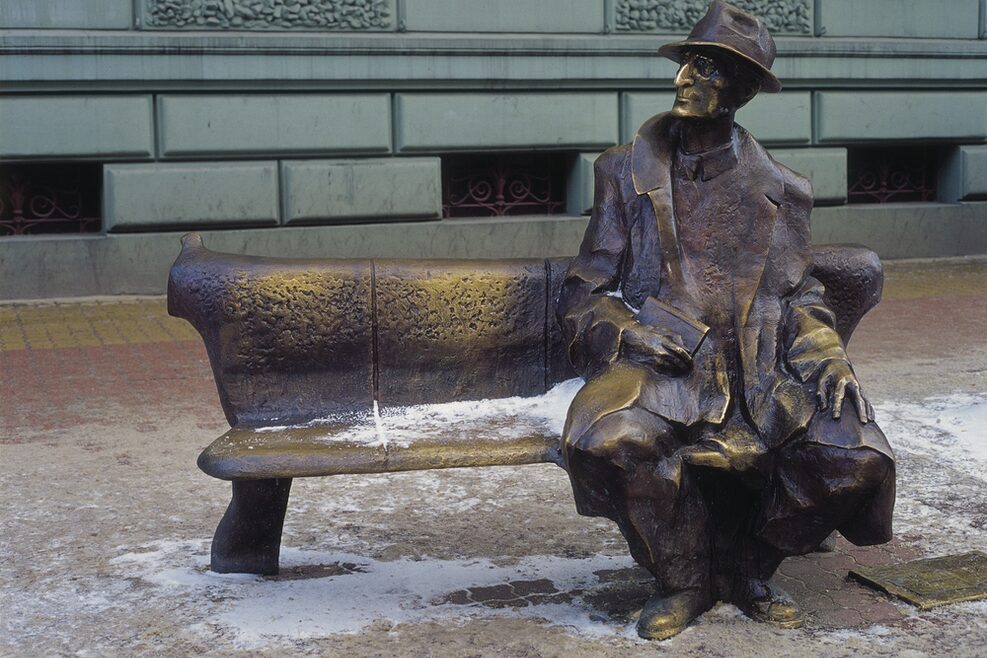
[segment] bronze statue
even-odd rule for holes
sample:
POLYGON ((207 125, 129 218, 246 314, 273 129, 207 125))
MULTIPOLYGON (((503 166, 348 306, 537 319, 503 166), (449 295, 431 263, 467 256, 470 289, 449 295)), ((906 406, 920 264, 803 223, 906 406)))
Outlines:
POLYGON ((655 576, 657 589, 643 609, 636 629, 643 638, 670 638, 719 600, 732 601, 751 617, 791 629, 804 623, 796 603, 769 580, 784 557, 812 552, 835 528, 858 546, 889 541, 895 488, 894 456, 858 384, 819 281, 813 278, 810 236, 811 187, 807 179, 774 161, 754 138, 734 122, 734 113, 759 91, 778 92, 782 85, 770 70, 775 54, 774 41, 760 20, 720 0, 715 0, 685 41, 664 45, 658 52, 679 63, 673 110, 649 119, 631 143, 607 150, 595 163, 595 202, 585 239, 564 280, 556 310, 572 363, 587 381, 571 405, 563 435, 564 457, 580 514, 610 517, 619 525, 634 558, 655 576))

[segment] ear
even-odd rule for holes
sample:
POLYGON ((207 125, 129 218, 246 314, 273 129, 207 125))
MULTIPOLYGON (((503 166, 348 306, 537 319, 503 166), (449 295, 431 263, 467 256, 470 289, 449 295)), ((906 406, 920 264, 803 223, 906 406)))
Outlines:
POLYGON ((737 86, 737 108, 742 107, 755 97, 760 90, 761 86, 761 80, 754 78, 747 78, 737 86))

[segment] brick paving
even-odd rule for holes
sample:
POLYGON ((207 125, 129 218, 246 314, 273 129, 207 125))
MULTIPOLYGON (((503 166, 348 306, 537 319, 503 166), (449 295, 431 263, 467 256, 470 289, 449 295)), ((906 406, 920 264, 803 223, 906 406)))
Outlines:
POLYGON ((220 405, 205 350, 196 332, 187 322, 168 316, 164 298, 141 298, 137 299, 0 305, 0 400, 5 401, 0 416, 0 444, 46 440, 47 433, 85 423, 99 424, 109 410, 130 409, 139 432, 154 429, 154 411, 168 405, 171 410, 211 419, 220 405))
MULTIPOLYGON (((132 417, 135 431, 154 433, 177 414, 204 431, 216 432, 221 414, 211 371, 201 340, 186 322, 168 317, 163 297, 0 304, 0 444, 51 443, 79 424, 99 425, 105 418, 132 417)), ((895 378, 889 362, 902 357, 903 345, 919 359, 907 368, 933 367, 941 359, 964 356, 964 346, 984 346, 987 323, 987 259, 975 259, 925 263, 893 263, 888 266, 884 302, 863 321, 851 349, 861 369, 877 380, 876 390, 888 388, 881 381, 895 378)), ((846 579, 848 570, 856 565, 873 566, 908 561, 922 555, 911 542, 898 538, 883 547, 857 548, 839 538, 835 551, 788 559, 779 570, 779 580, 803 606, 813 626, 820 628, 860 628, 901 621, 905 613, 885 596, 846 579)), ((469 587, 448 593, 439 603, 471 607, 520 608, 537 603, 566 602, 583 592, 559 592, 549 580, 521 580, 488 587, 469 587)), ((637 568, 597 574, 606 585, 586 599, 605 614, 618 618, 627 617, 648 595, 650 588, 646 574, 637 568)), ((982 378, 987 366, 982 360, 964 364, 966 376, 982 378)), ((312 576, 289 568, 279 577, 286 579, 312 576)))

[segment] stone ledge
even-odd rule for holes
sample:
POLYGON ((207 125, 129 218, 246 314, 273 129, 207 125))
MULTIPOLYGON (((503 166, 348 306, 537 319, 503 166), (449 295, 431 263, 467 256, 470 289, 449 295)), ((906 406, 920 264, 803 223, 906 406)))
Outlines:
MULTIPOLYGON (((202 231, 210 246, 218 251, 264 255, 321 258, 493 258, 570 256, 578 251, 588 219, 576 216, 493 218, 375 224, 202 231)), ((0 239, 0 270, 18 273, 13 277, 0 278, 0 299, 34 299, 105 294, 163 294, 169 268, 180 250, 180 231, 94 236, 36 236, 0 239)), ((813 211, 813 236, 816 243, 859 243, 876 250, 883 259, 987 254, 987 202, 953 204, 898 204, 883 206, 845 206, 817 208, 813 211)))

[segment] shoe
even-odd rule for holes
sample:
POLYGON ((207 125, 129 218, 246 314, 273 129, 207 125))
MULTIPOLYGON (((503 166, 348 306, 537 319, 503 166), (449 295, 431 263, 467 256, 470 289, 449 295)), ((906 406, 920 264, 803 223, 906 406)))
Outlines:
POLYGON ((802 627, 806 621, 799 607, 790 596, 774 583, 764 580, 751 578, 746 580, 740 588, 740 592, 734 596, 734 602, 745 614, 753 619, 787 629, 793 629, 802 627))
POLYGON ((645 639, 662 640, 670 638, 684 630, 693 620, 712 606, 709 597, 694 588, 667 595, 656 593, 648 600, 641 612, 636 628, 639 636, 645 639))

